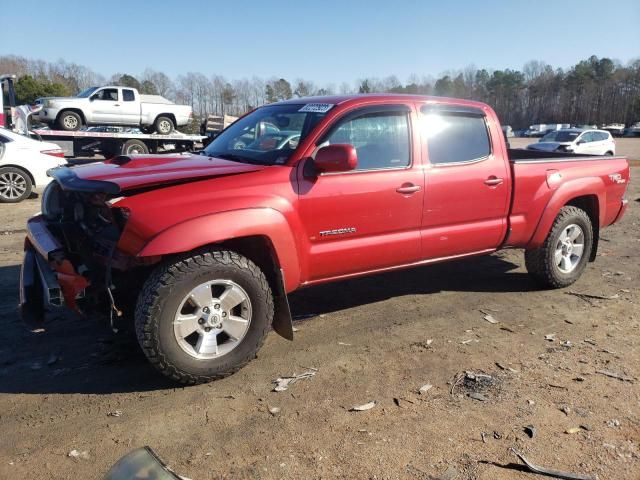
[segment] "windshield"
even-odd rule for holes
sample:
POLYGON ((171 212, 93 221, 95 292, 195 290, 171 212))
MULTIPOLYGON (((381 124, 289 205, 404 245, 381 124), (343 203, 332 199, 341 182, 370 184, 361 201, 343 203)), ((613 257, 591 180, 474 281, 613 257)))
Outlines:
POLYGON ((579 136, 580 132, 562 131, 556 131, 548 134, 543 137, 540 141, 547 142, 571 142, 575 140, 579 136))
POLYGON ((225 130, 208 145, 204 151, 206 155, 233 160, 272 165, 281 165, 286 163, 301 142, 333 105, 326 105, 322 108, 311 108, 304 104, 288 104, 261 107, 235 122, 225 130))
POLYGON ((87 98, 99 87, 91 87, 83 91, 76 96, 79 98, 87 98))

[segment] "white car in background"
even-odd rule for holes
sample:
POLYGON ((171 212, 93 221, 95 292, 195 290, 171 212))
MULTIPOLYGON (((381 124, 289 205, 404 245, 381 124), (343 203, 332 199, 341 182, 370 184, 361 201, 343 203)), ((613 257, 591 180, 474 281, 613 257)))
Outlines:
POLYGON ((47 170, 67 163, 64 157, 64 152, 57 144, 38 141, 0 127, 0 203, 17 203, 29 197, 35 187, 42 188, 52 180, 46 174, 47 170))
POLYGON ((615 155, 615 141, 609 131, 590 129, 586 130, 578 129, 564 129, 548 133, 536 143, 528 145, 526 149, 551 152, 565 152, 581 154, 598 155, 615 155))

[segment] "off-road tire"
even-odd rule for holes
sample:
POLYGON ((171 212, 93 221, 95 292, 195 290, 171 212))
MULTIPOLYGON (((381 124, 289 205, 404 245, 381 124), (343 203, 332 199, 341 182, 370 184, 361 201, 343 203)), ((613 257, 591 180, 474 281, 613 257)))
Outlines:
POLYGON ((1 188, 5 183, 4 182, 19 181, 21 188, 26 189, 20 195, 13 197, 14 193, 9 190, 3 193, 6 188, 11 188, 6 185, 2 192, 0 190, 0 203, 17 203, 29 198, 33 190, 33 184, 29 175, 26 171, 16 167, 0 167, 0 178, 3 182, 0 185, 1 188))
POLYGON ((76 131, 80 129, 83 124, 82 117, 78 113, 71 111, 64 111, 59 115, 56 123, 60 129, 67 131, 76 131), (67 122, 64 120, 68 117, 75 119, 75 122, 67 122))
POLYGON ((173 132, 175 128, 175 125, 172 119, 166 116, 160 116, 155 119, 154 125, 154 129, 158 134, 167 135, 173 132), (164 124, 166 126, 168 121, 168 128, 163 128, 164 124))
POLYGON ((590 257, 593 244, 593 228, 589 215, 583 210, 573 206, 564 206, 560 211, 556 218, 544 243, 538 248, 525 251, 525 264, 528 272, 539 285, 546 288, 562 288, 572 284, 580 277, 586 266, 590 257), (561 272, 554 261, 555 246, 565 227, 575 224, 581 227, 584 233, 584 248, 581 259, 575 269, 568 273, 561 272))
POLYGON ((192 384, 203 383, 226 377, 234 373, 256 357, 272 324, 274 307, 271 289, 263 272, 250 260, 234 252, 225 250, 202 250, 158 266, 146 281, 138 298, 135 314, 135 325, 138 342, 148 359, 162 374, 182 384, 192 384), (180 348, 173 332, 173 323, 176 310, 183 297, 198 284, 216 278, 232 280, 246 290, 252 305, 252 316, 249 329, 244 337, 232 351, 217 358, 202 360, 191 357, 180 348))

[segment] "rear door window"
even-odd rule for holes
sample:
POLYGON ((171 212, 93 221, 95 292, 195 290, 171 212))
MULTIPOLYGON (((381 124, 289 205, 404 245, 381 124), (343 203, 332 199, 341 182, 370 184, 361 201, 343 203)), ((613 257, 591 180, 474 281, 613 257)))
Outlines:
POLYGON ((133 91, 133 90, 128 89, 124 89, 122 90, 123 94, 123 101, 127 102, 136 100, 135 99, 135 95, 133 91))
POLYGON ((422 124, 423 132, 427 139, 429 161, 433 164, 451 164, 475 161, 488 157, 491 153, 491 145, 487 128, 485 117, 480 115, 474 115, 440 112, 427 112, 422 118, 422 124))

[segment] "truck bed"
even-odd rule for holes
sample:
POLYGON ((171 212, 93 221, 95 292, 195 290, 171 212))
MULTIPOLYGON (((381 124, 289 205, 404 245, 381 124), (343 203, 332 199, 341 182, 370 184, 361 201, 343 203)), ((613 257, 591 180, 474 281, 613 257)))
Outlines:
POLYGON ((553 221, 553 215, 547 219, 543 212, 557 212, 568 201, 572 201, 577 205, 591 202, 597 215, 592 219, 594 228, 598 229, 614 223, 623 212, 626 205, 624 198, 629 179, 629 163, 625 157, 617 156, 600 156, 519 149, 507 149, 513 178, 511 213, 509 217, 510 234, 505 245, 523 248, 534 248, 544 239, 535 232, 546 232, 542 225, 553 221), (583 193, 590 192, 588 196, 583 193))
POLYGON ((521 149, 509 149, 507 151, 510 162, 515 163, 542 162, 580 161, 620 158, 625 158, 623 157, 589 155, 564 152, 549 152, 537 150, 521 149))

